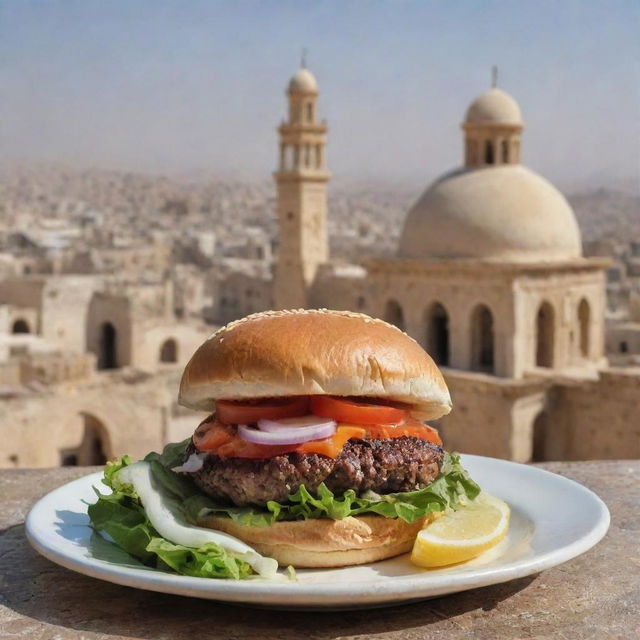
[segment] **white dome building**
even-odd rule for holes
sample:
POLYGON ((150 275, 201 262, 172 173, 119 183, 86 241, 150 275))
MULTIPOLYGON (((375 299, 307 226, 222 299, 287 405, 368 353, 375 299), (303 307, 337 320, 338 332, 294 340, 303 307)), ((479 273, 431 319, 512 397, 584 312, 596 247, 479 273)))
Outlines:
POLYGON ((309 94, 318 94, 318 86, 314 75, 306 68, 302 67, 290 79, 288 87, 288 93, 309 94))
POLYGON ((523 125, 521 110, 514 98, 507 93, 500 89, 494 87, 477 97, 468 108, 466 113, 465 120, 468 123, 479 124, 496 123, 516 125, 523 125))
POLYGON ((408 213, 399 247, 400 257, 431 260, 470 259, 493 261, 532 262, 574 259, 582 255, 580 232, 572 210, 565 198, 550 182, 520 164, 520 140, 523 124, 520 107, 510 95, 494 87, 476 98, 469 107, 462 127, 465 132, 465 167, 451 172, 436 180, 422 195, 408 213))
POLYGON ((463 166, 442 176, 429 186, 409 210, 402 230, 396 259, 374 260, 369 266, 369 276, 375 283, 376 308, 371 311, 404 329, 421 343, 444 369, 457 409, 443 424, 449 446, 526 461, 534 457, 548 457, 557 444, 552 439, 533 441, 534 419, 545 414, 546 394, 532 380, 546 380, 553 376, 592 376, 604 362, 604 262, 583 258, 580 233, 573 211, 564 196, 547 180, 520 164, 522 135, 524 123, 520 106, 508 93, 494 87, 477 97, 467 109, 462 127, 464 134, 463 166), (489 434, 486 425, 475 424, 476 414, 493 426, 489 434), (508 447, 497 453, 496 442, 508 447))
POLYGON ((580 232, 572 210, 565 198, 551 183, 534 172, 520 165, 506 164, 499 166, 454 171, 440 178, 425 191, 408 213, 399 246, 399 256, 416 259, 469 259, 523 262, 572 259, 582 256, 580 232))

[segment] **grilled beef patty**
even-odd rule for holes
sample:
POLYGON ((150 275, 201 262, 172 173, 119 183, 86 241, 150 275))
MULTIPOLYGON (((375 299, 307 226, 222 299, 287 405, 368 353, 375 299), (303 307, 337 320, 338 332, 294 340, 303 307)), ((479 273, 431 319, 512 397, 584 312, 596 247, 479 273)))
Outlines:
MULTIPOLYGON (((289 494, 294 492, 303 484, 312 494, 323 481, 334 494, 340 494, 351 488, 359 495, 368 490, 382 494, 411 491, 423 488, 433 482, 439 474, 444 453, 441 447, 418 438, 404 436, 391 439, 351 440, 347 442, 341 453, 334 459, 318 454, 289 453, 266 459, 222 458, 212 454, 207 455, 200 470, 190 474, 196 483, 205 493, 218 500, 232 503, 238 506, 265 506, 268 500, 285 502, 289 494)), ((192 442, 186 452, 187 459, 195 450, 192 442)))

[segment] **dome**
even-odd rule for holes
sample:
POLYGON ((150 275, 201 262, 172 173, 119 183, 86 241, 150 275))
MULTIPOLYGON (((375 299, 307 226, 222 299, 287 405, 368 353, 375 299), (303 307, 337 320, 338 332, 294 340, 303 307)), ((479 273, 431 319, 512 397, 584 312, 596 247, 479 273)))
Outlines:
POLYGON ((313 74, 307 68, 300 68, 291 79, 288 86, 289 92, 298 93, 316 93, 318 90, 317 82, 313 74))
POLYGON ((476 98, 469 107, 466 113, 465 122, 471 124, 509 124, 522 125, 522 116, 519 105, 508 93, 496 88, 492 88, 476 98))
POLYGON ((520 165, 505 165, 472 170, 461 169, 445 175, 428 188, 410 210, 405 221, 399 247, 400 257, 416 259, 474 259, 512 262, 530 262, 579 258, 582 253, 580 232, 572 210, 565 198, 552 184, 532 171, 520 165))

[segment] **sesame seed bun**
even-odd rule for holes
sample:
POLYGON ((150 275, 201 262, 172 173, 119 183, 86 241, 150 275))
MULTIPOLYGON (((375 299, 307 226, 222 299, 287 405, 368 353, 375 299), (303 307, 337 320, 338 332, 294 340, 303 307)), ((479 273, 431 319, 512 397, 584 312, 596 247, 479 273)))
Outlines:
POLYGON ((451 412, 451 401, 446 384, 437 366, 417 342, 397 328, 381 320, 357 313, 322 309, 312 310, 270 311, 251 315, 229 324, 212 334, 197 350, 185 368, 180 387, 179 403, 191 409, 213 411, 217 399, 250 399, 302 395, 324 395, 378 397, 409 404, 414 416, 421 419, 435 419, 451 412))

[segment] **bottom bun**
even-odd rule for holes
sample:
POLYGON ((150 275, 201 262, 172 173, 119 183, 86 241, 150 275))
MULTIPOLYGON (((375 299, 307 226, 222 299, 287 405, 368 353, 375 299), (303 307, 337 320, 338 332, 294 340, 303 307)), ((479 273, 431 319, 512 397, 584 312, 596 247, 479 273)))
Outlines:
POLYGON ((392 519, 376 515, 349 517, 339 520, 333 520, 327 518, 275 523, 267 527, 254 527, 242 525, 227 517, 208 516, 199 520, 198 525, 225 532, 242 540, 254 548, 260 554, 276 559, 281 566, 291 565, 297 568, 337 567, 369 563, 398 555, 411 550, 418 531, 441 514, 435 513, 419 519, 410 524, 399 518, 392 519))

